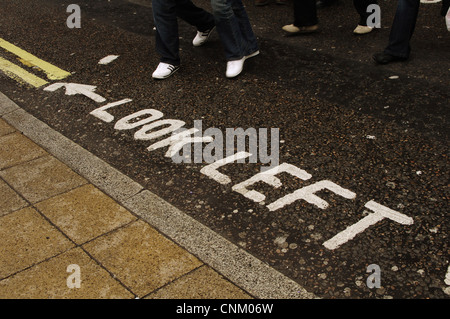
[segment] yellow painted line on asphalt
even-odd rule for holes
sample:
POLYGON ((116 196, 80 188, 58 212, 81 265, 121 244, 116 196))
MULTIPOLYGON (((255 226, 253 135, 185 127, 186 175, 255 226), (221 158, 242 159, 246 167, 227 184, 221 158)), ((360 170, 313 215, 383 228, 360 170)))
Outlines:
POLYGON ((14 54, 20 58, 23 63, 29 66, 30 64, 37 67, 47 74, 48 79, 53 80, 60 80, 68 77, 71 73, 61 69, 45 61, 40 59, 24 50, 16 46, 1 38, 0 39, 0 47, 14 54))
POLYGON ((16 80, 23 81, 37 88, 47 84, 48 82, 45 80, 40 78, 18 66, 12 63, 11 62, 0 57, 0 70, 10 77, 16 80))

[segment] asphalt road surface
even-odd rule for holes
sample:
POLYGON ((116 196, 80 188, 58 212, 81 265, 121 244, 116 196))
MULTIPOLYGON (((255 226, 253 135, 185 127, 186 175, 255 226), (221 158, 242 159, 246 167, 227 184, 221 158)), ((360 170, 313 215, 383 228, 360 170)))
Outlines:
MULTIPOLYGON (((193 48, 194 27, 179 21, 182 67, 170 79, 154 81, 150 75, 158 65, 150 0, 79 0, 81 28, 69 28, 67 7, 75 1, 2 0, 0 4, 0 80, 0 90, 27 111, 208 227, 294 280, 319 297, 330 298, 449 298, 449 282, 445 280, 449 267, 449 165, 450 35, 440 14, 440 4, 422 4, 413 41, 410 61, 383 66, 374 65, 370 56, 386 47, 396 1, 381 1, 381 28, 363 37, 351 34, 359 19, 350 0, 343 0, 335 7, 319 10, 320 33, 286 38, 280 27, 292 22, 292 4, 255 7, 252 1, 244 0, 260 46, 260 55, 247 61, 243 73, 235 79, 225 79, 225 61, 218 35, 214 32, 206 46, 193 48), (179 125, 188 129, 198 126, 201 119, 201 132, 217 127, 225 142, 227 129, 255 129, 261 138, 260 129, 278 130, 279 152, 274 145, 266 155, 278 155, 278 169, 259 174, 267 162, 246 160, 242 163, 224 160, 235 158, 219 155, 214 163, 206 162, 176 163, 166 154, 170 145, 155 144, 168 138, 171 129, 179 125), (99 64, 100 60, 111 55, 119 56, 108 64, 99 64), (62 83, 76 83, 95 87, 66 87, 62 83), (42 60, 58 68, 52 71, 42 60), (21 77, 17 67, 28 72, 21 77)), ((210 144, 192 143, 201 153, 210 144)), ((193 1, 209 11, 208 0, 193 1)), ((263 147, 263 139, 257 143, 260 152, 263 147)), ((237 148, 226 154, 239 154, 237 148)))

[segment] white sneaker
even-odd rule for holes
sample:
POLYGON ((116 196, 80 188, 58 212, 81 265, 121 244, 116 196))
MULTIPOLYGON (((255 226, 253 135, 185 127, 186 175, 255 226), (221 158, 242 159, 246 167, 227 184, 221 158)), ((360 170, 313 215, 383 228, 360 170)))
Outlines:
POLYGON ((161 62, 160 62, 156 70, 153 72, 152 77, 155 79, 163 79, 167 78, 177 71, 179 68, 179 66, 175 66, 167 63, 161 62))
POLYGON ((193 45, 197 47, 202 45, 207 42, 212 32, 215 28, 215 26, 210 29, 203 32, 199 31, 197 31, 197 34, 193 40, 193 45))
POLYGON ((235 77, 241 73, 243 69, 244 63, 246 59, 256 56, 260 53, 259 50, 258 50, 238 60, 228 61, 227 63, 226 76, 227 78, 231 78, 235 77))
POLYGON ((242 72, 245 60, 245 57, 244 57, 239 60, 228 61, 227 64, 226 72, 226 76, 227 78, 231 78, 235 77, 241 73, 242 72))

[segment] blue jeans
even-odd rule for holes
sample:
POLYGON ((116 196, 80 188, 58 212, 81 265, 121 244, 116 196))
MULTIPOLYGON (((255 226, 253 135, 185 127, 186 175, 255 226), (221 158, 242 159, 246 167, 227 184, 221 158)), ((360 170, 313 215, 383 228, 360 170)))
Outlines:
POLYGON ((397 57, 408 58, 411 50, 410 45, 410 40, 414 31, 420 4, 420 0, 399 0, 398 3, 393 23, 391 29, 389 39, 389 43, 384 52, 397 57))
POLYGON ((241 0, 211 0, 211 4, 215 21, 216 27, 218 33, 224 48, 225 57, 227 61, 238 60, 258 50, 258 46, 257 41, 252 29, 247 13, 241 0))
POLYGON ((160 61, 174 65, 180 65, 179 46, 178 23, 177 17, 196 27, 198 31, 205 31, 211 29, 214 25, 214 17, 206 11, 194 5, 191 0, 152 0, 153 16, 156 28, 156 49, 161 57, 160 61))

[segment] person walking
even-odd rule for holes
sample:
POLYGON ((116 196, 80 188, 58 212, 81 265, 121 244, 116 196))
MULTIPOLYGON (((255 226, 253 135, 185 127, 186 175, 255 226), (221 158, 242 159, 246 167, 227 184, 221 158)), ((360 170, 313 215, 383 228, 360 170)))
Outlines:
POLYGON ((164 79, 170 76, 178 70, 180 66, 179 46, 178 23, 177 18, 180 18, 190 24, 197 28, 197 33, 193 41, 193 46, 202 46, 208 39, 215 26, 215 21, 213 15, 205 10, 194 5, 191 0, 152 0, 153 17, 156 28, 156 49, 160 57, 160 62, 156 69, 151 76, 155 79, 164 79))
POLYGON ((259 50, 257 41, 244 6, 242 0, 211 0, 212 11, 215 21, 216 29, 223 45, 225 58, 227 62, 226 69, 226 78, 233 78, 240 74, 243 70, 244 64, 246 60, 259 54, 259 50))
MULTIPOLYGON (((397 8, 392 26, 390 32, 388 45, 383 52, 377 53, 373 55, 374 61, 379 64, 386 64, 398 61, 405 61, 409 58, 411 50, 410 43, 415 27, 420 5, 420 0, 398 0, 397 8)), ((450 6, 450 0, 443 0, 442 3, 441 15, 445 15, 448 11, 450 6)))
POLYGON ((404 61, 408 59, 411 51, 410 44, 410 40, 414 31, 419 10, 420 0, 398 0, 396 12, 390 32, 388 45, 383 52, 375 54, 373 56, 374 61, 379 64, 386 64, 397 61, 404 61))

